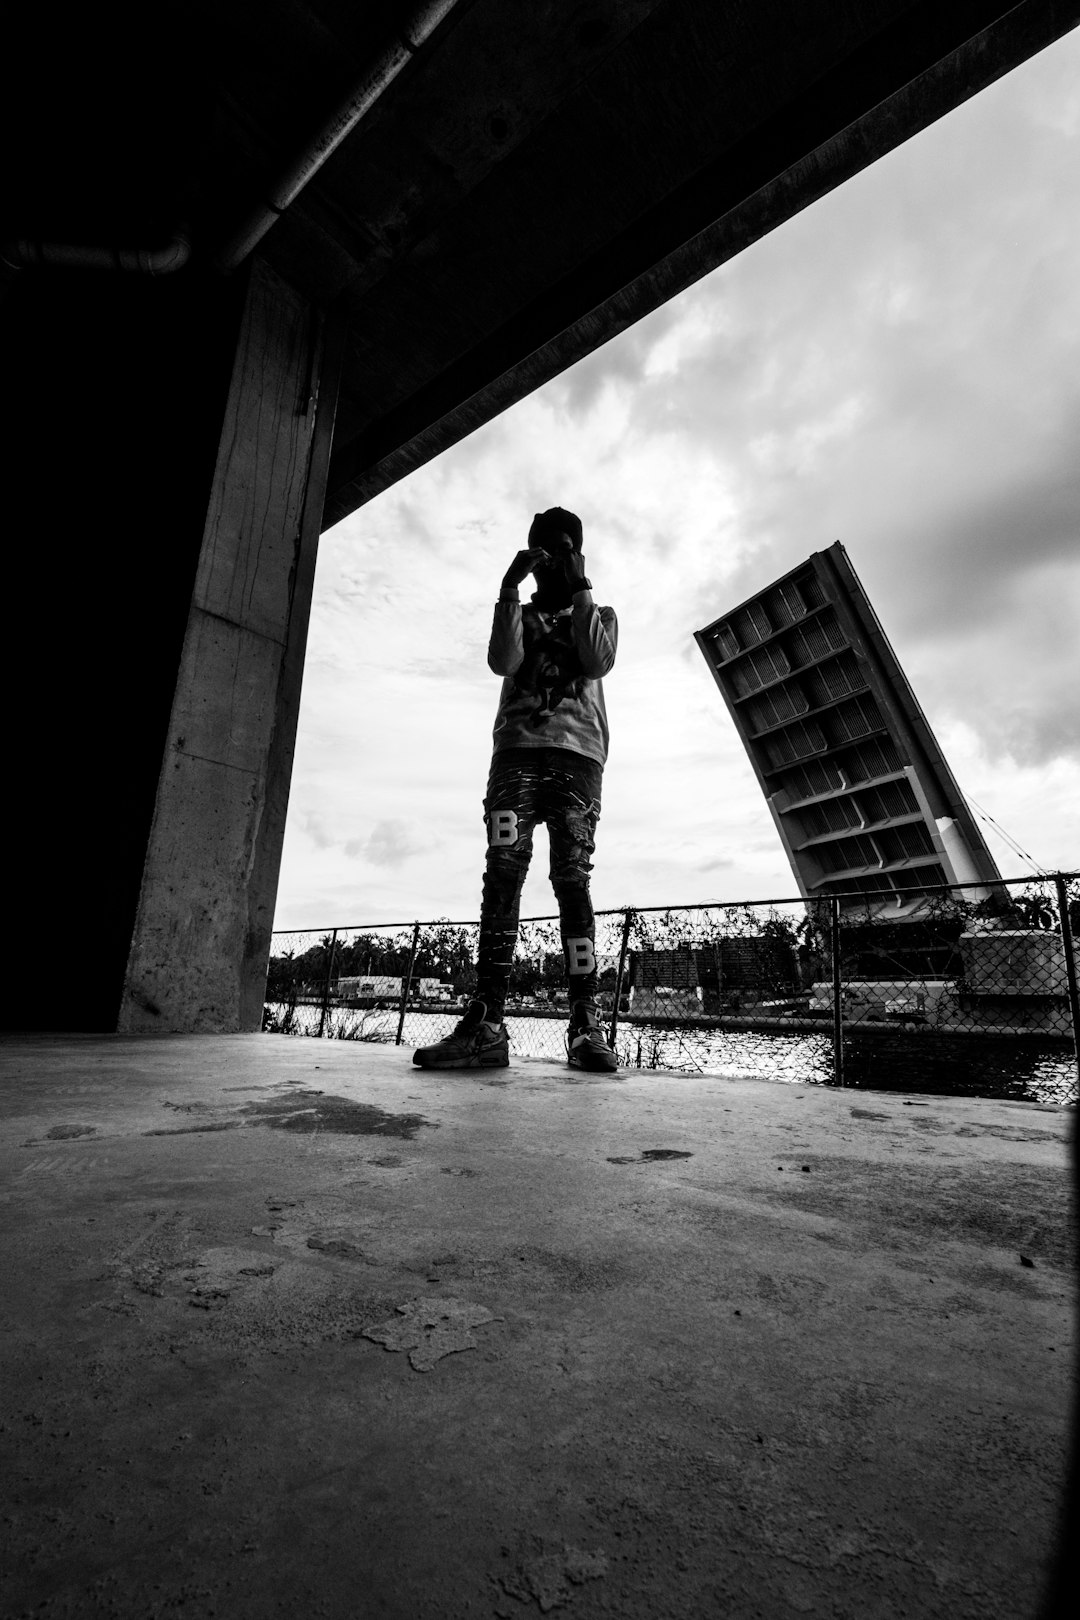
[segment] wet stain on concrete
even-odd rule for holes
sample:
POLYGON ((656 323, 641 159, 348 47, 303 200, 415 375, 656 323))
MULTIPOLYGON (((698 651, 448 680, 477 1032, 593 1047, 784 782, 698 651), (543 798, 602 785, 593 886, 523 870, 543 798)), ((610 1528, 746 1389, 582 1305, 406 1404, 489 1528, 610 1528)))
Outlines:
POLYGON ((606 1162, 622 1165, 685 1159, 693 1156, 692 1152, 685 1150, 661 1149, 641 1150, 638 1156, 609 1156, 606 1162))
POLYGON ((368 1257, 358 1244, 344 1238, 313 1235, 306 1239, 306 1248, 340 1258, 368 1262, 368 1257))
POLYGON ((157 1128, 141 1133, 145 1136, 152 1137, 174 1136, 186 1134, 197 1134, 219 1132, 236 1128, 241 1122, 234 1121, 214 1122, 198 1125, 168 1128, 157 1128))
MULTIPOLYGON (((290 1089, 287 1095, 242 1104, 235 1113, 229 1106, 216 1110, 218 1117, 187 1125, 156 1128, 140 1133, 145 1136, 158 1137, 225 1131, 247 1126, 264 1126, 299 1134, 328 1133, 353 1136, 360 1135, 389 1136, 412 1140, 420 1126, 437 1127, 437 1123, 415 1113, 389 1113, 379 1107, 342 1096, 328 1095, 318 1089, 290 1089)), ((165 1104, 172 1112, 193 1113, 208 1110, 208 1104, 165 1104)))
POLYGON ((362 1135, 389 1136, 412 1140, 421 1126, 438 1127, 422 1115, 413 1113, 391 1114, 374 1105, 316 1091, 296 1090, 285 1098, 247 1103, 242 1108, 245 1123, 305 1134, 324 1131, 340 1135, 362 1135))
MULTIPOLYGON (((48 1145, 54 1145, 59 1142, 80 1140, 84 1142, 87 1137, 97 1135, 97 1127, 60 1126, 52 1128, 42 1137, 33 1137, 26 1139, 18 1145, 23 1148, 31 1148, 48 1145)), ((67 1157, 57 1162, 67 1162, 67 1157)))

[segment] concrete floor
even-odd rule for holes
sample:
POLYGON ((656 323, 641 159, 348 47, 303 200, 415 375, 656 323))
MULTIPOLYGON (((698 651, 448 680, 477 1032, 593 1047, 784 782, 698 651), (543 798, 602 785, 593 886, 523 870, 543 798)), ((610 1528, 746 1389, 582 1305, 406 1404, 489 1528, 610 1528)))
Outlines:
POLYGON ((268 1036, 13 1038, 0 1048, 6 1261, 3 1293, 6 1615, 297 1617, 523 1617, 567 1606, 575 1620, 819 1616, 1026 1620, 1038 1612, 1065 1468, 1072 1346, 1069 1126, 1074 1116, 1045 1106, 854 1092, 652 1072, 590 1078, 543 1060, 485 1073, 422 1074, 405 1049, 268 1036))

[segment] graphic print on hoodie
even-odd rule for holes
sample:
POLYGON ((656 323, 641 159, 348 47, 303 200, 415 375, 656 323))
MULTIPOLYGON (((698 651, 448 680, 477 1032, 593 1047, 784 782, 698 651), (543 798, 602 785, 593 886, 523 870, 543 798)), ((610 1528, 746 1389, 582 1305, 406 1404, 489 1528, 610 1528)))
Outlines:
POLYGON ((527 606, 522 613, 523 661, 512 678, 517 691, 533 701, 527 720, 528 727, 538 731, 548 726, 557 707, 567 698, 580 699, 586 679, 574 641, 572 623, 568 615, 553 618, 527 606))

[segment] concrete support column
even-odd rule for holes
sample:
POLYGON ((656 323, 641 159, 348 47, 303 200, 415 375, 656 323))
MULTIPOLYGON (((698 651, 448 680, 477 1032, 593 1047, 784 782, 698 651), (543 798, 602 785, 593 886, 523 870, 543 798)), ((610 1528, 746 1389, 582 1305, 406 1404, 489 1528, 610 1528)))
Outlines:
POLYGON ((250 277, 157 790, 119 1016, 120 1030, 224 1032, 259 1029, 293 753, 306 638, 335 407, 338 345, 325 316, 256 259, 250 277))

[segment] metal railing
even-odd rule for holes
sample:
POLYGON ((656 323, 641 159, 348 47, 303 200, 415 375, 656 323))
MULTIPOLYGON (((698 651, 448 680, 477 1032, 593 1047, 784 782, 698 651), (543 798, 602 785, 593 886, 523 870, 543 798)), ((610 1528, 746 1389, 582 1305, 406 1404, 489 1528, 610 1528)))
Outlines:
MULTIPOLYGON (((1075 937, 1080 928, 1080 873, 977 884, 828 895, 824 898, 702 903, 646 908, 625 907, 597 913, 600 1008, 621 1064, 874 1087, 1075 1101, 1080 1073, 1075 937)), ((263 1028, 280 1033, 423 1045, 449 1034, 474 988, 479 923, 441 920, 274 933, 263 1028)), ((522 920, 506 1009, 512 1052, 519 1057, 561 1058, 568 1010, 557 917, 522 920)))

